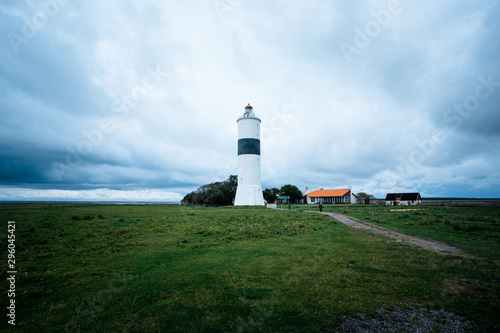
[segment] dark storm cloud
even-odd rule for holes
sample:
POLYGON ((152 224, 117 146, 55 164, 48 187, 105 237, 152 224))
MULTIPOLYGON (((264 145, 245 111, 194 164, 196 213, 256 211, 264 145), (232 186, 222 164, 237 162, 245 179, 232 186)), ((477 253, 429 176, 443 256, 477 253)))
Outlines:
POLYGON ((131 198, 135 196, 181 198, 184 193, 206 183, 222 180, 235 173, 236 119, 248 101, 263 120, 262 175, 263 187, 293 183, 302 188, 332 188, 352 185, 354 191, 365 191, 381 196, 391 190, 418 190, 427 195, 499 194, 500 175, 495 171, 499 161, 500 95, 500 37, 500 6, 496 1, 423 3, 409 0, 307 3, 299 1, 257 2, 230 2, 222 11, 210 1, 198 5, 175 2, 131 1, 118 3, 45 0, 30 3, 4 2, 0 7, 0 57, 0 198, 23 198, 131 198))

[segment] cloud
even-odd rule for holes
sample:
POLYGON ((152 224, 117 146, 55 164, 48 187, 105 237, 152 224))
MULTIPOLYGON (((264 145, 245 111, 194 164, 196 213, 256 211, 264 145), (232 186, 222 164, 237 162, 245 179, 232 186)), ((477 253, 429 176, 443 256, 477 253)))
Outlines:
MULTIPOLYGON (((303 188, 330 188, 353 186, 353 191, 370 191, 382 196, 387 189, 416 190, 434 195, 475 196, 500 196, 495 186, 500 176, 490 167, 498 161, 500 87, 494 82, 499 82, 500 6, 494 1, 459 3, 449 1, 427 4, 406 0, 393 9, 394 1, 322 2, 313 5, 298 1, 279 1, 271 3, 227 2, 223 10, 210 1, 199 3, 167 1, 83 2, 47 0, 26 3, 8 2, 0 5, 1 22, 0 109, 0 194, 41 197, 43 191, 100 191, 113 198, 115 191, 145 195, 148 190, 181 195, 206 183, 223 180, 236 172, 236 121, 249 101, 262 119, 262 186, 275 188, 289 182, 303 188), (488 96, 472 105, 481 78, 492 81, 488 96), (347 58, 341 46, 347 44, 358 49, 347 58), (470 111, 459 113, 454 105, 468 105, 470 111), (12 42, 13 33, 24 39, 17 44, 12 42)), ((57 192, 59 197, 74 196, 73 192, 57 192)))
POLYGON ((67 190, 47 189, 43 190, 15 188, 2 188, 0 195, 0 201, 97 201, 128 201, 151 202, 180 202, 182 196, 178 193, 162 190, 155 189, 149 190, 133 190, 121 191, 104 188, 92 190, 67 190))

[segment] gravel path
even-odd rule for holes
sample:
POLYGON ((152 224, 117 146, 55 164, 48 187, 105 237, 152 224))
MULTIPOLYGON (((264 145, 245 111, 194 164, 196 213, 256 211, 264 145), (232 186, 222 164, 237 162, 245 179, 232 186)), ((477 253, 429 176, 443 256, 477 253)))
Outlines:
MULTIPOLYGON (((376 316, 372 317, 365 314, 359 314, 356 316, 344 318, 344 323, 333 331, 335 332, 344 333, 354 333, 417 332, 461 333, 475 330, 471 323, 465 318, 454 313, 442 310, 433 310, 423 307, 419 304, 401 302, 395 310, 389 310, 382 308, 378 308, 376 316)), ((448 255, 453 255, 471 258, 477 258, 461 252, 460 249, 438 242, 426 240, 387 229, 371 223, 356 221, 352 218, 340 214, 314 211, 306 211, 304 212, 318 213, 330 216, 342 223, 350 227, 369 231, 374 233, 388 236, 398 241, 438 253, 448 255)))
POLYGON ((394 239, 398 242, 401 242, 415 246, 441 254, 454 255, 470 258, 476 258, 461 252, 458 248, 441 243, 441 242, 425 240, 417 237, 394 231, 387 229, 372 223, 356 221, 349 217, 337 213, 333 213, 313 211, 306 211, 304 212, 317 213, 327 215, 350 227, 370 231, 374 233, 386 235, 394 239))
POLYGON ((461 333, 473 330, 472 324, 465 318, 454 313, 442 310, 431 310, 420 306, 419 304, 403 302, 393 311, 380 308, 376 310, 377 314, 375 317, 359 314, 355 317, 350 317, 346 318, 343 324, 334 331, 340 333, 358 333, 413 332, 429 332, 452 333, 461 333))
MULTIPOLYGON (((357 316, 345 317, 342 325, 336 328, 333 332, 346 333, 365 333, 406 332, 410 333, 417 332, 463 333, 475 330, 474 326, 465 318, 459 315, 443 310, 436 310, 428 309, 417 303, 402 302, 393 310, 381 308, 376 309, 376 316, 372 317, 365 314, 358 314, 357 316)), ((450 246, 440 242, 426 240, 387 229, 372 223, 357 221, 342 214, 313 211, 303 211, 311 213, 318 213, 330 216, 342 223, 350 227, 369 231, 378 234, 385 235, 392 238, 396 241, 405 243, 438 253, 448 255, 454 255, 468 258, 481 259, 461 252, 458 248, 450 246)))

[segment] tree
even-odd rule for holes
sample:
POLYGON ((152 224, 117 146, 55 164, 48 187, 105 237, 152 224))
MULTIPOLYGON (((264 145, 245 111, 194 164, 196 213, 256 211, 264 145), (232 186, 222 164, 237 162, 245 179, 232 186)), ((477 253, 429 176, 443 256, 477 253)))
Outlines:
POLYGON ((366 204, 370 204, 370 199, 374 197, 373 196, 368 194, 364 192, 360 192, 356 194, 358 202, 366 204))
POLYGON ((287 185, 283 185, 280 190, 280 195, 289 196, 290 198, 290 202, 296 202, 301 199, 303 198, 302 192, 294 185, 288 184, 287 185))
POLYGON ((209 194, 208 192, 211 187, 214 186, 214 183, 210 183, 212 184, 208 184, 200 186, 197 190, 193 192, 193 203, 195 204, 199 204, 204 205, 207 199, 209 194))
POLYGON ((227 205, 226 201, 227 201, 224 194, 224 187, 222 183, 218 183, 213 186, 207 191, 208 197, 207 195, 206 203, 210 205, 227 205))
POLYGON ((277 198, 277 193, 279 193, 279 190, 276 188, 272 188, 270 189, 266 188, 263 192, 263 196, 265 200, 269 203, 274 203, 277 198))
POLYGON ((182 200, 182 203, 192 203, 193 201, 193 192, 189 192, 191 193, 186 194, 182 200))
POLYGON ((187 194, 183 199, 183 202, 186 202, 190 204, 209 205, 232 205, 235 196, 237 185, 237 176, 231 175, 226 181, 220 182, 216 182, 200 186, 197 190, 187 194))
POLYGON ((236 193, 237 185, 237 176, 230 176, 227 180, 223 182, 215 183, 208 191, 208 196, 206 202, 211 205, 232 205, 236 193))
POLYGON ((224 182, 228 191, 231 193, 232 193, 232 199, 234 199, 236 193, 237 187, 237 176, 235 175, 230 175, 226 181, 224 182))

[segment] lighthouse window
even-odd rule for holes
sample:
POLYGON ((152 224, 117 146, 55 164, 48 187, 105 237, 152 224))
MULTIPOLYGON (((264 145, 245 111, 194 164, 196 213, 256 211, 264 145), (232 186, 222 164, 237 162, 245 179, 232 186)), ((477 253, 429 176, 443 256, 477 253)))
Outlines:
POLYGON ((260 140, 258 139, 249 138, 245 138, 243 139, 239 139, 238 142, 238 155, 247 154, 248 154, 260 155, 260 140))

